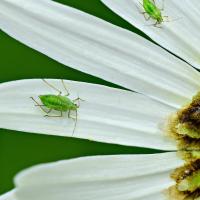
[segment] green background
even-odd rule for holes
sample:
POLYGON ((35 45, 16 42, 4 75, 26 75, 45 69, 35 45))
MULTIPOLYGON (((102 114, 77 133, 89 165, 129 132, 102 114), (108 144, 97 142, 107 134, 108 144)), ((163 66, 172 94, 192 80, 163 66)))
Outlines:
MULTIPOLYGON (((157 153, 158 151, 154 150, 130 147, 93 142, 85 140, 52 136, 32 134, 0 129, 0 194, 1 194, 13 188, 13 178, 16 173, 23 169, 39 163, 42 163, 83 156, 94 155, 121 154, 157 153)), ((50 78, 67 79, 102 84, 115 87, 117 86, 97 78, 72 69, 61 64, 32 49, 29 48, 10 37, 1 31, 0 32, 0 82, 3 82, 27 78, 50 78)), ((145 35, 112 12, 107 8, 98 0, 58 0, 58 2, 77 8, 117 25, 146 37, 145 35)))

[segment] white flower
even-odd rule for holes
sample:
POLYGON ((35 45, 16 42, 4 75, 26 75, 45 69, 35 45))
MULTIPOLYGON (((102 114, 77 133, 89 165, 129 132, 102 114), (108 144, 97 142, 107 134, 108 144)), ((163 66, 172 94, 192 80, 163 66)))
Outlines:
MULTIPOLYGON (((126 0, 122 1, 104 0, 103 2, 131 23, 142 30, 158 43, 186 61, 181 60, 160 47, 129 31, 120 28, 75 9, 47 0, 36 1, 32 0, 0 0, 0 28, 14 38, 56 60, 66 65, 122 86, 137 93, 84 83, 67 82, 72 97, 79 96, 85 100, 81 105, 79 112, 78 123, 74 136, 98 141, 136 146, 148 147, 166 150, 176 150, 176 144, 165 136, 163 128, 164 122, 170 114, 175 112, 190 100, 200 89, 200 74, 186 62, 200 69, 200 63, 198 41, 199 28, 198 15, 198 0, 186 0, 182 3, 171 0, 166 1, 165 11, 172 19, 181 18, 179 20, 162 24, 163 28, 159 29, 152 26, 145 26, 146 22, 137 7, 138 0, 126 0)), ((137 199, 141 200, 153 193, 152 199, 163 199, 161 190, 168 188, 172 183, 169 179, 170 170, 182 165, 182 161, 173 153, 139 156, 112 156, 81 159, 37 167, 20 175, 16 180, 17 190, 16 194, 19 200, 32 199, 38 199, 59 200, 66 199, 66 190, 70 200, 88 199, 103 199, 107 200, 118 199, 122 200, 137 199), (61 165, 67 177, 71 174, 73 178, 62 184, 63 176, 58 171, 61 165), (80 180, 75 178, 72 174, 81 173, 83 162, 85 161, 88 172, 83 172, 83 176, 80 175, 80 180), (90 175, 93 163, 95 167, 93 175, 100 173, 99 177, 92 175, 89 183, 85 180, 84 173, 90 175), (71 162, 77 163, 80 168, 73 172, 68 172, 71 162), (158 173, 162 156, 166 162, 163 169, 164 173, 158 173), (117 167, 123 163, 123 159, 127 159, 127 165, 122 165, 122 171, 117 167), (113 183, 110 184, 109 170, 113 172, 113 183), (151 167, 149 163, 155 164, 153 173, 148 171, 151 167), (52 172, 52 181, 56 181, 55 185, 48 180, 52 172), (99 185, 99 179, 105 182, 106 186, 99 185), (162 188, 159 181, 163 178, 164 182, 162 188), (134 163, 141 163, 138 170, 134 163), (174 162, 170 162, 171 156, 176 158, 174 162), (112 157, 118 161, 113 163, 112 157), (112 164, 109 169, 108 160, 112 164), (146 176, 139 176, 140 172, 146 176), (145 168, 140 171, 141 165, 145 168), (28 177, 34 175, 32 180, 28 177), (65 189, 68 185, 70 190, 65 189), (80 184, 80 188, 75 186, 80 184), (119 195, 115 196, 119 190, 119 195), (53 196, 52 191, 56 192, 53 196), (144 164, 145 160, 149 161, 144 164), (147 181, 149 185, 145 185, 147 181)), ((45 119, 35 107, 28 97, 35 96, 52 91, 40 80, 24 80, 1 84, 0 89, 0 110, 3 114, 0 118, 0 127, 22 131, 67 136, 71 136, 74 122, 64 119, 45 119)), ((60 89, 59 80, 49 80, 60 89)))
MULTIPOLYGON (((122 106, 124 110, 120 110, 113 104, 115 115, 110 116, 99 119, 105 123, 109 120, 111 116, 116 118, 110 124, 126 127, 120 135, 107 129, 104 139, 99 139, 100 141, 117 143, 126 145, 143 146, 168 150, 173 150, 176 148, 167 141, 162 147, 158 144, 166 140, 160 125, 163 120, 191 99, 199 90, 200 74, 189 65, 154 44, 131 32, 115 26, 97 18, 72 8, 47 0, 38 1, 4 0, 0 2, 1 13, 0 28, 15 38, 35 49, 36 49, 66 65, 91 74, 144 94, 149 97, 143 96, 139 94, 131 94, 128 92, 106 88, 104 89, 110 94, 110 90, 121 93, 120 101, 125 101, 122 106), (115 139, 109 140, 110 134, 115 134, 115 139), (137 139, 131 139, 130 136, 136 135, 137 139), (152 101, 148 97, 155 99, 158 101, 152 101), (157 139, 156 145, 151 143, 157 139), (134 110, 128 115, 128 110, 134 110), (139 140, 143 141, 137 144, 139 140), (119 120, 119 116, 123 118, 119 120)), ((29 113, 33 116, 37 111, 26 97, 33 95, 36 96, 44 92, 53 91, 38 80, 41 85, 35 85, 30 89, 26 83, 20 82, 16 85, 13 83, 3 84, 1 87, 2 101, 0 105, 3 107, 1 110, 10 108, 13 103, 13 108, 20 104, 24 105, 24 101, 28 102, 29 113), (17 101, 11 98, 15 89, 19 89, 22 93, 28 91, 29 94, 26 94, 17 101), (10 84, 20 88, 14 88, 9 90, 10 84), (9 98, 10 99, 9 107, 5 105, 9 98), (7 96, 3 95, 3 90, 7 91, 7 96), (41 91, 40 87, 47 88, 41 91), (35 95, 30 91, 36 91, 35 95)), ((111 104, 118 101, 115 95, 104 95, 101 96, 100 92, 93 92, 92 97, 97 99, 98 104, 102 104, 102 98, 106 98, 106 104, 111 104)), ((21 120, 17 125, 14 125, 14 129, 36 132, 37 126, 33 130, 25 117, 25 121, 21 120)), ((7 125, 2 115, 1 128, 13 128, 12 120, 7 125)), ((90 133, 87 137, 76 134, 74 135, 94 140, 99 140, 95 136, 95 132, 90 133)), ((86 84, 90 87, 97 91, 96 86, 86 84)), ((64 133, 59 131, 53 134, 59 135, 64 133)), ((76 93, 80 93, 82 83, 80 83, 80 89, 76 93)), ((70 135, 71 130, 63 134, 70 135)), ((41 114, 38 111, 38 122, 41 114)), ((45 129, 42 133, 49 133, 45 129)), ((15 94, 16 99, 20 94, 15 94)), ((23 106, 19 110, 23 112, 23 106)), ((167 29, 167 25, 162 28, 167 29)), ((61 123, 57 124, 60 128, 61 123)), ((62 87, 61 84, 57 87, 62 87)))

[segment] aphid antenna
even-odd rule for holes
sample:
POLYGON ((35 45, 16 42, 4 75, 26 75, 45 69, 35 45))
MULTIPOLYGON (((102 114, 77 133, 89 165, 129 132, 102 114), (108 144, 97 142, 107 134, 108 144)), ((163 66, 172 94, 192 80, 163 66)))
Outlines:
POLYGON ((50 87, 55 90, 60 94, 57 95, 61 95, 62 93, 62 91, 61 91, 51 84, 44 79, 41 80, 50 87))
POLYGON ((168 16, 163 16, 163 17, 168 19, 169 20, 163 22, 172 22, 177 21, 183 18, 180 17, 180 18, 173 19, 171 20, 170 21, 168 16))
POLYGON ((60 115, 48 115, 52 110, 52 109, 48 112, 46 113, 48 114, 43 117, 47 117, 52 118, 50 117, 55 118, 59 118, 63 117, 63 113, 64 112, 60 111, 60 115))
POLYGON ((152 1, 156 6, 156 4, 155 0, 152 0, 152 1))
MULTIPOLYGON (((163 16, 163 18, 167 18, 167 20, 164 20, 163 23, 169 22, 173 22, 181 19, 182 18, 178 18, 173 20, 169 20, 169 16, 163 16)), ((144 25, 146 26, 152 26, 158 28, 164 28, 162 26, 158 26, 159 24, 160 23, 156 23, 152 24, 144 25)))
POLYGON ((63 79, 61 81, 64 88, 66 92, 66 95, 64 96, 69 96, 70 95, 69 90, 68 90, 66 85, 63 79))
MULTIPOLYGON (((136 3, 135 5, 136 7, 141 14, 144 14, 147 13, 142 10, 140 8, 136 3)), ((139 4, 143 7, 142 3, 140 1, 139 4)))
POLYGON ((165 4, 165 0, 162 0, 162 8, 159 10, 164 11, 165 4))
POLYGON ((143 7, 143 5, 139 0, 139 4, 143 7))
POLYGON ((151 16, 148 16, 146 17, 145 13, 143 14, 146 21, 150 20, 151 18, 151 16))
POLYGON ((79 97, 74 100, 79 101, 86 101, 78 96, 80 95, 77 96, 79 97))

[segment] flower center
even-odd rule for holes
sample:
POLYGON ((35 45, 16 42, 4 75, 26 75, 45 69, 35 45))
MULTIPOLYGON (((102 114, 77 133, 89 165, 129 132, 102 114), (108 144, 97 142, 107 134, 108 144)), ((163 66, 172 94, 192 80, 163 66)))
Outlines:
POLYGON ((181 153, 182 157, 188 162, 183 166, 179 168, 178 168, 171 174, 171 178, 172 178, 176 181, 176 185, 170 188, 169 190, 170 200, 199 200, 200 198, 200 152, 198 151, 192 151, 186 152, 186 151, 181 153))
MULTIPOLYGON (((199 188, 200 186, 200 170, 198 170, 198 171, 189 176, 188 176, 182 180, 177 184, 177 187, 178 191, 185 192, 193 192, 199 188)), ((190 173, 190 172, 191 171, 187 170, 186 169, 185 174, 190 173)))
POLYGON ((177 140, 179 145, 180 150, 181 149, 194 150, 200 150, 200 93, 197 94, 197 95, 193 97, 192 101, 181 109, 175 114, 170 118, 170 126, 169 124, 170 129, 169 131, 171 136, 177 140))
POLYGON ((197 94, 193 99, 191 103, 183 109, 179 111, 178 116, 179 124, 178 122, 177 129, 177 133, 183 135, 196 139, 200 139, 200 94, 197 94))

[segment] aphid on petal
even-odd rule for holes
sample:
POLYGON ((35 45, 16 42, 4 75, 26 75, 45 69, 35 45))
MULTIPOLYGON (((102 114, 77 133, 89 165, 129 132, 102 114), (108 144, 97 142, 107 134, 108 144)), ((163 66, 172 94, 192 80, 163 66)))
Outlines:
POLYGON ((143 0, 142 7, 144 8, 144 12, 141 13, 144 15, 144 16, 146 20, 152 19, 156 21, 155 24, 152 24, 156 27, 157 27, 161 28, 157 25, 160 25, 163 21, 164 23, 164 18, 167 18, 167 16, 163 16, 162 14, 162 10, 164 10, 164 2, 163 4, 163 8, 160 9, 156 4, 155 0, 143 0), (146 16, 147 15, 149 16, 146 16))
POLYGON ((57 95, 53 94, 43 94, 39 95, 39 99, 41 100, 42 104, 38 103, 32 96, 31 99, 37 104, 34 106, 37 106, 46 114, 43 116, 48 117, 63 117, 63 112, 67 112, 68 114, 68 118, 75 120, 75 126, 74 124, 73 135, 75 130, 77 122, 77 111, 80 106, 80 100, 82 100, 82 99, 78 97, 78 98, 71 100, 69 97, 70 94, 63 80, 62 79, 62 84, 66 92, 66 94, 62 96, 62 92, 58 89, 49 83, 45 80, 43 80, 45 84, 57 91, 58 93, 57 95), (55 111, 59 111, 60 113, 60 115, 50 115, 50 114, 53 110, 55 111), (75 116, 74 118, 71 114, 72 111, 75 111, 75 116))

